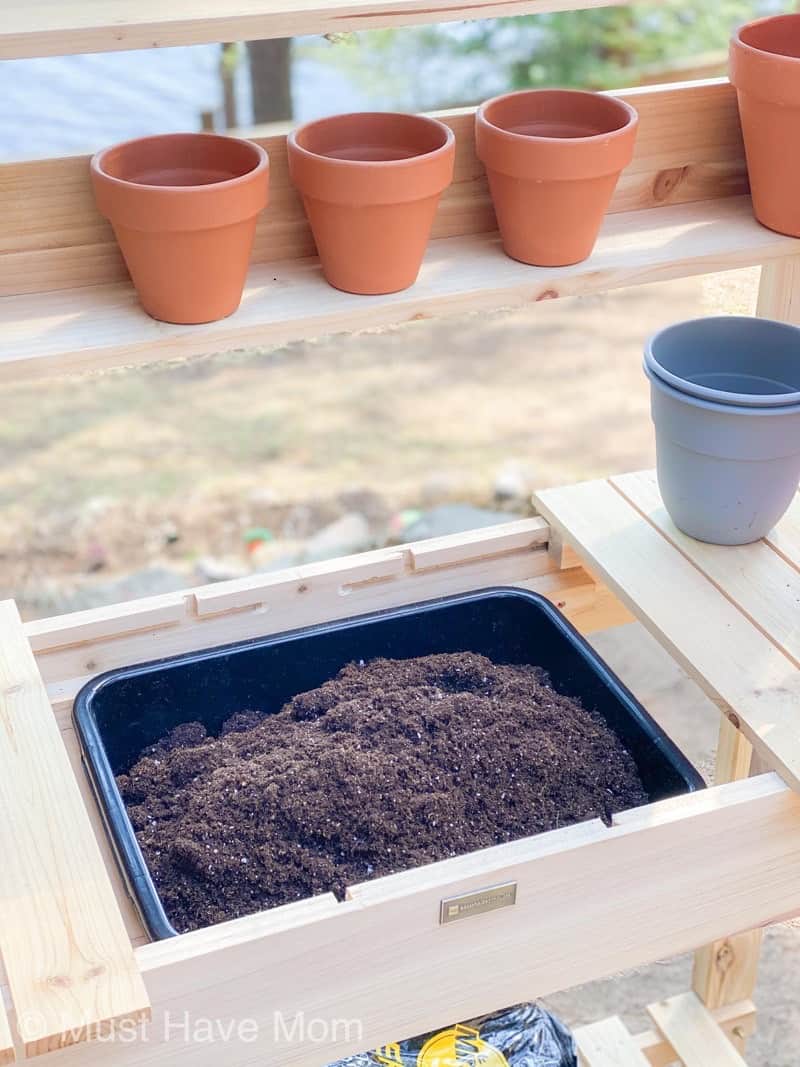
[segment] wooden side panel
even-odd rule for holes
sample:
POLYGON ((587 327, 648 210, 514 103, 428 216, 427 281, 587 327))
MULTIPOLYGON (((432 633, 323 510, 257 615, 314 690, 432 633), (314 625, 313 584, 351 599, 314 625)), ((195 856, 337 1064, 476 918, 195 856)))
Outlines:
MULTIPOLYGON (((0 165, 0 197, 4 223, 0 237, 0 296, 43 291, 119 281, 127 276, 109 225, 96 211, 89 183, 88 156, 0 165)), ((637 90, 620 94, 640 111, 640 127, 635 158, 621 180, 611 210, 619 212, 743 193, 747 190, 735 96, 727 82, 715 81, 685 86, 637 90)), ((433 233, 434 238, 463 236, 493 231, 496 226, 483 168, 474 151, 474 111, 466 109, 439 114, 456 132, 457 152, 454 182, 442 197, 433 233)), ((284 135, 259 139, 270 155, 270 202, 259 222, 253 257, 256 264, 313 256, 315 249, 301 205, 288 177, 284 135)))
POLYGON ((744 1060, 716 1022, 713 1016, 694 993, 690 992, 650 1005, 647 1010, 675 1050, 685 1067, 741 1067, 747 1067, 744 1060))
POLYGON ((797 709, 800 704, 800 675, 795 664, 619 493, 609 483, 601 481, 537 493, 537 506, 585 558, 592 568, 632 610, 743 731, 754 746, 771 757, 796 788, 800 788, 800 735, 797 728, 797 709))
POLYGON ((284 1067, 321 1067, 337 1057, 432 1029, 447 1019, 465 1018, 685 950, 690 945, 748 925, 775 920, 796 908, 800 860, 800 799, 772 774, 646 807, 620 817, 610 829, 595 821, 352 888, 350 899, 338 904, 325 898, 283 908, 135 950, 155 1009, 147 1042, 65 1049, 54 1062, 60 1067, 219 1067, 221 1045, 187 1041, 182 1021, 187 1011, 190 1027, 208 1019, 233 1031, 223 1048, 226 1067, 278 1062, 284 1067), (440 899, 511 880, 519 884, 516 905, 442 926, 439 922, 440 899), (238 1037, 237 1024, 247 1020, 249 1040, 238 1037))
POLYGON ((146 1018, 149 1014, 148 997, 95 838, 15 606, 8 601, 0 605, 0 834, 0 945, 16 1012, 17 1028, 28 1056, 46 1053, 103 1031, 116 1021, 146 1018))
POLYGON ((574 1034, 582 1067, 649 1067, 649 1062, 619 1017, 615 1016, 577 1029, 574 1034))

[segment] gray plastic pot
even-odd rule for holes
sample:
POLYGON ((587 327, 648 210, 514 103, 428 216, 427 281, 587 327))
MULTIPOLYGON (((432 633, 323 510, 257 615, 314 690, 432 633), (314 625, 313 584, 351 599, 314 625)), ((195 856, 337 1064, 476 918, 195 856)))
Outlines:
POLYGON ((800 404, 759 407, 717 403, 684 393, 667 384, 644 364, 651 386, 651 411, 656 433, 658 482, 665 507, 678 528, 696 539, 722 545, 737 545, 752 542, 766 535, 786 512, 800 481, 800 404))
POLYGON ((717 403, 761 407, 800 404, 800 329, 793 325, 769 319, 740 316, 719 316, 686 321, 667 327, 651 338, 645 349, 645 362, 648 369, 669 385, 691 395, 717 403))

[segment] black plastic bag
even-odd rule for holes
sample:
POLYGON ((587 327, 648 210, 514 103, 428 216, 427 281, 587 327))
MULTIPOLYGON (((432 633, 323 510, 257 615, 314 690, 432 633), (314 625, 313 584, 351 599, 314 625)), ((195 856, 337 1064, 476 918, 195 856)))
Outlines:
POLYGON ((338 1061, 328 1067, 434 1067, 577 1067, 577 1052, 571 1033, 559 1020, 535 1003, 525 1003, 498 1012, 338 1061))

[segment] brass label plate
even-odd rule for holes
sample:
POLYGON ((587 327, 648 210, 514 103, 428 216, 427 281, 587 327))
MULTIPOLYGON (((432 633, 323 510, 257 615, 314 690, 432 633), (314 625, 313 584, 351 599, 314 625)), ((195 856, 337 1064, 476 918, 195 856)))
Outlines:
POLYGON ((483 888, 476 891, 442 899, 440 905, 440 924, 445 924, 476 915, 482 914, 516 904, 517 882, 508 882, 502 884, 483 888))

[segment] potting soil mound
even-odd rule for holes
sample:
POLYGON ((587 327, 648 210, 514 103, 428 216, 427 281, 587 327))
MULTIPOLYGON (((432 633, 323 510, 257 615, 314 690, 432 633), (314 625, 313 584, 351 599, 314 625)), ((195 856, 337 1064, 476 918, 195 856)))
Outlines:
POLYGON ((118 783, 168 917, 181 932, 332 890, 341 895, 347 885, 584 820, 643 804, 648 800, 631 756, 597 713, 554 691, 542 670, 529 666, 498 666, 478 654, 463 653, 352 664, 318 689, 297 696, 275 714, 248 710, 228 720, 219 738, 209 738, 200 723, 184 724, 146 752, 118 783))

